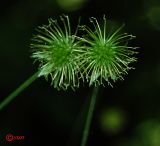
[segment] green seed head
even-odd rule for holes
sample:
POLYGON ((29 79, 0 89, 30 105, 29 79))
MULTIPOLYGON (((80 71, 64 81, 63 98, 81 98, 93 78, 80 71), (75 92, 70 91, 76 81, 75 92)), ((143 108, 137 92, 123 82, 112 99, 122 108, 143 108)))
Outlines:
POLYGON ((50 76, 52 80, 52 85, 53 83, 54 87, 60 89, 60 88, 67 89, 68 86, 74 88, 79 86, 79 78, 81 78, 80 74, 79 63, 79 54, 78 56, 81 47, 80 42, 80 41, 75 40, 75 35, 72 35, 71 32, 70 22, 68 16, 62 16, 64 17, 60 17, 64 29, 61 29, 57 21, 52 19, 49 19, 49 25, 40 27, 38 29, 39 34, 35 35, 33 38, 33 44, 31 44, 31 46, 34 50, 32 56, 35 60, 40 62, 39 68, 40 72, 39 71, 39 76, 45 76, 47 79, 49 75, 50 76))
POLYGON ((95 18, 91 18, 90 20, 94 27, 94 30, 90 30, 92 29, 84 25, 82 28, 87 32, 87 34, 84 38, 80 39, 87 44, 84 48, 84 57, 83 63, 84 73, 86 73, 86 77, 89 83, 89 85, 95 84, 96 85, 104 84, 104 81, 106 81, 111 85, 110 79, 111 80, 115 81, 118 79, 123 79, 122 75, 126 74, 129 69, 133 68, 128 65, 136 60, 137 59, 131 56, 136 52, 132 49, 136 49, 135 48, 127 46, 128 41, 134 38, 134 36, 123 33, 121 34, 119 33, 123 26, 116 30, 113 34, 109 35, 107 34, 106 25, 106 19, 104 16, 103 22, 104 22, 102 26, 100 26, 98 22, 95 18))
POLYGON ((111 86, 111 80, 115 81, 118 79, 123 79, 123 75, 127 73, 129 69, 133 68, 128 65, 137 60, 132 55, 136 53, 134 50, 135 48, 127 46, 128 41, 134 38, 134 36, 123 33, 119 33, 123 26, 118 29, 110 35, 107 33, 106 26, 106 18, 104 17, 102 26, 100 26, 98 22, 95 18, 91 18, 90 20, 94 27, 94 30, 86 26, 76 27, 79 28, 83 28, 87 34, 82 38, 76 36, 77 30, 76 30, 75 34, 71 34, 71 29, 70 22, 68 16, 64 16, 60 18, 63 25, 62 29, 59 24, 56 20, 49 19, 49 25, 45 25, 38 28, 38 34, 33 37, 33 41, 34 43, 30 46, 35 49, 31 57, 40 62, 39 69, 39 76, 51 77, 53 86, 59 89, 61 88, 66 89, 70 86, 74 89, 75 87, 79 87, 79 80, 80 78, 84 79, 84 75, 91 86, 92 85, 104 85, 104 81, 107 81, 111 86))

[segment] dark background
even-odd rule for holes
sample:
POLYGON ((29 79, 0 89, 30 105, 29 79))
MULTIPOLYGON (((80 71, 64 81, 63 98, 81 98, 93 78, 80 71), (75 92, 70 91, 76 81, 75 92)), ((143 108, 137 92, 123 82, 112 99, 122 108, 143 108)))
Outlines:
MULTIPOLYGON (((115 24, 120 24, 125 23, 125 31, 136 36, 131 45, 140 47, 137 54, 138 62, 132 65, 137 69, 129 71, 124 81, 119 81, 114 84, 114 89, 108 86, 101 88, 99 94, 88 141, 88 146, 130 146, 138 139, 136 131, 137 127, 142 123, 153 120, 159 125, 160 105, 160 75, 160 49, 159 45, 160 41, 160 1, 156 0, 82 0, 76 1, 66 0, 1 0, 0 3, 0 102, 10 93, 37 70, 37 65, 33 65, 33 60, 30 58, 31 50, 29 46, 31 42, 30 40, 37 26, 48 23, 48 18, 58 19, 60 14, 68 14, 74 27, 80 15, 82 19, 82 23, 90 25, 88 18, 93 16, 99 19, 105 14, 109 21, 115 24), (122 118, 126 122, 119 123, 121 130, 115 127, 111 124, 113 126, 104 126, 100 114, 103 117, 107 116, 108 109, 114 109, 120 115, 118 119, 122 118)), ((0 145, 40 145, 44 146, 48 145, 79 146, 87 107, 89 102, 89 99, 92 88, 86 87, 82 87, 74 92, 73 90, 62 91, 58 91, 51 86, 43 78, 39 78, 28 88, 23 92, 11 103, 4 109, 0 112, 0 145), (27 138, 23 141, 6 142, 5 135, 9 133, 16 135, 23 135, 27 138)), ((139 141, 135 146, 142 145, 147 146, 139 141)), ((143 132, 139 132, 140 137, 143 137, 143 132)), ((153 144, 151 146, 158 146, 153 144)))

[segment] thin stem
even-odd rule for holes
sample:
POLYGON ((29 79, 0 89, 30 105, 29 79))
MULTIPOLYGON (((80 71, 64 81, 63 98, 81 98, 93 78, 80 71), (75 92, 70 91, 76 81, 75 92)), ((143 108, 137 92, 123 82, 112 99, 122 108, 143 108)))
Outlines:
POLYGON ((88 112, 86 121, 83 133, 82 141, 81 142, 81 146, 86 146, 87 141, 89 134, 89 132, 91 124, 92 119, 95 106, 96 102, 96 98, 98 94, 99 87, 94 87, 94 89, 93 89, 90 103, 88 112))
POLYGON ((38 72, 34 74, 28 79, 23 83, 15 90, 3 100, 0 104, 0 111, 6 106, 17 96, 25 89, 34 81, 38 78, 38 73, 40 72, 38 72))

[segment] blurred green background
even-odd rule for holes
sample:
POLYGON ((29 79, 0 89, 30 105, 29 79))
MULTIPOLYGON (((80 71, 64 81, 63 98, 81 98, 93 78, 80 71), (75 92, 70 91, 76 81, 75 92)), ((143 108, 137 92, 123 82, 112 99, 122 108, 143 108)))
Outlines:
MULTIPOLYGON (((120 24, 125 23, 125 31, 138 37, 130 44, 133 46, 139 46, 138 62, 133 65, 136 69, 129 72, 124 81, 120 81, 114 84, 114 88, 108 87, 102 87, 99 94, 96 109, 94 115, 88 142, 88 146, 160 146, 160 105, 160 38, 160 0, 67 0, 0 0, 0 67, 0 100, 1 102, 4 98, 37 70, 37 65, 33 65, 33 60, 30 58, 31 50, 29 46, 31 42, 30 39, 35 32, 35 28, 40 25, 49 23, 47 21, 49 17, 57 19, 62 14, 69 14, 73 28, 81 15, 82 20, 81 23, 90 25, 88 18, 93 16, 99 19, 105 14, 111 24, 120 24)), ((84 121, 91 91, 90 87, 82 87, 74 92, 70 90, 65 91, 58 91, 51 86, 41 77, 22 93, 0 113, 0 145, 20 145, 24 146, 31 145, 40 145, 44 146, 48 145, 79 146, 81 138, 84 121), (16 135, 23 135, 27 138, 23 141, 6 142, 5 137, 9 133, 16 135)))

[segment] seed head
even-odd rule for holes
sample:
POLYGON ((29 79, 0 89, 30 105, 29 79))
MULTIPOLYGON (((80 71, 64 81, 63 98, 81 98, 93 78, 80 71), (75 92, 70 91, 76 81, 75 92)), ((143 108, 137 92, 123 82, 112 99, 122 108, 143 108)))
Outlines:
POLYGON ((129 40, 133 39, 135 37, 134 36, 124 33, 120 33, 120 29, 121 30, 123 26, 118 29, 113 33, 111 35, 107 34, 106 23, 106 19, 104 16, 103 20, 103 24, 101 27, 96 19, 97 18, 91 18, 90 20, 94 27, 94 30, 86 26, 81 27, 87 32, 87 35, 80 39, 85 43, 86 43, 86 46, 84 46, 84 52, 83 54, 85 59, 83 60, 83 64, 84 72, 86 75, 87 80, 89 83, 89 85, 95 84, 96 85, 104 84, 104 81, 107 81, 111 86, 111 80, 115 81, 118 79, 123 79, 123 75, 126 74, 129 69, 133 69, 128 65, 136 60, 136 58, 131 56, 136 53, 133 49, 135 49, 135 48, 127 46, 129 40))
POLYGON ((60 88, 67 89, 68 86, 74 88, 79 86, 79 79, 81 78, 79 64, 79 53, 81 46, 79 41, 75 39, 76 31, 74 35, 71 34, 71 30, 70 23, 68 16, 62 16, 60 17, 63 28, 60 28, 60 26, 57 20, 49 19, 49 25, 45 25, 41 27, 38 27, 38 34, 33 37, 33 42, 30 46, 34 49, 31 57, 40 62, 39 69, 39 76, 45 76, 47 79, 49 75, 50 76, 54 87, 60 89, 60 88))

